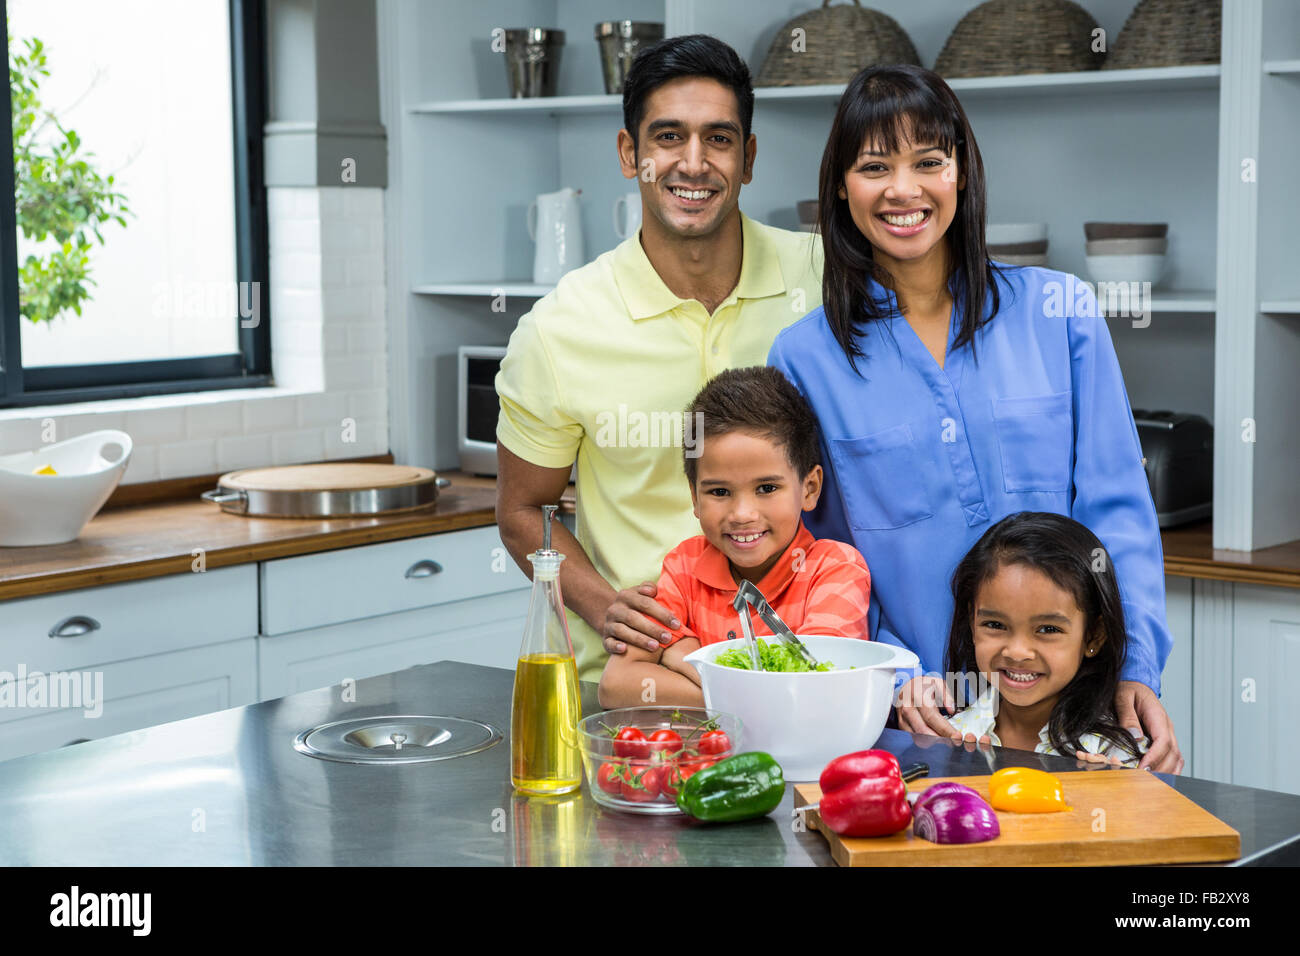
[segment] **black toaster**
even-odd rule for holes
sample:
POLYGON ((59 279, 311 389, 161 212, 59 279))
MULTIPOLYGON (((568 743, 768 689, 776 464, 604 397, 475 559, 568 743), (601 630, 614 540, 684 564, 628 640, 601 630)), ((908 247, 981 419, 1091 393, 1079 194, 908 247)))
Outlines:
POLYGON ((1212 513, 1213 475, 1213 426, 1205 417, 1195 414, 1133 409, 1133 415, 1144 458, 1144 464, 1160 527, 1166 528, 1208 518, 1212 513))

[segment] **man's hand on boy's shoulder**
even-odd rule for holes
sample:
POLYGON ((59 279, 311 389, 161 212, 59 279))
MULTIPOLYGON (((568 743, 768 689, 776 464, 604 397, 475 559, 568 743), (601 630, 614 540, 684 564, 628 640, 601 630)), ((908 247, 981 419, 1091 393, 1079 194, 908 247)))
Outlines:
POLYGON ((669 637, 665 628, 675 630, 681 626, 670 611, 653 599, 658 593, 656 583, 645 582, 638 586, 621 590, 606 611, 601 633, 605 650, 612 654, 623 654, 629 643, 652 652, 660 650, 669 637))

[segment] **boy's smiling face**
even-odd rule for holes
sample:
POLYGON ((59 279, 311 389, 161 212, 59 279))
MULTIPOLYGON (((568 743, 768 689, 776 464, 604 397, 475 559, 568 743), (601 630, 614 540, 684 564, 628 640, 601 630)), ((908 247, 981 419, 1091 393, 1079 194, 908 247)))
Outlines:
POLYGON ((801 480, 783 448, 764 435, 742 430, 703 437, 692 496, 695 514, 708 541, 728 558, 734 577, 758 583, 793 540, 799 528, 802 512, 812 510, 818 501, 823 474, 820 465, 815 466, 801 480))

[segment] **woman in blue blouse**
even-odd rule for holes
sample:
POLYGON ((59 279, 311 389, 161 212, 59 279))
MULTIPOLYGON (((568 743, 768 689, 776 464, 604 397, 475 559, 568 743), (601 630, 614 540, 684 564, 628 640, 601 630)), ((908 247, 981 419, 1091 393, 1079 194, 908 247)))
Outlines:
POLYGON ((814 535, 851 542, 865 555, 872 572, 871 632, 876 639, 909 647, 921 658, 922 674, 900 679, 899 722, 903 730, 960 737, 938 708, 954 711, 952 688, 941 676, 952 606, 949 578, 961 558, 992 523, 1017 511, 1048 511, 1074 517, 1100 537, 1116 564, 1131 641, 1115 712, 1122 726, 1144 729, 1152 744, 1141 766, 1178 773, 1183 763, 1170 722, 1158 699, 1160 676, 1172 644, 1166 623, 1161 542, 1129 403, 1104 317, 1089 286, 1063 272, 991 264, 984 248, 985 185, 979 149, 960 103, 940 76, 917 67, 892 66, 864 70, 848 85, 835 117, 820 171, 820 224, 825 254, 822 306, 778 335, 769 357, 810 400, 821 421, 825 478, 820 504, 806 522, 814 535))

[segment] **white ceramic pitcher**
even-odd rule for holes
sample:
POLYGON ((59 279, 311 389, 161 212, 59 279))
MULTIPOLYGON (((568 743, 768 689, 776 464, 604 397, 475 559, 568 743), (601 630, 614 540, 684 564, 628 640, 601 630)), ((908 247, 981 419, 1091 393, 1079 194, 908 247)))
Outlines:
POLYGON ((538 284, 555 284, 563 274, 584 263, 584 247, 578 198, 581 191, 566 187, 555 192, 539 195, 528 209, 528 233, 536 244, 533 281, 538 284))
POLYGON ((641 196, 638 190, 618 196, 613 207, 613 220, 615 233, 621 239, 625 239, 635 234, 640 229, 642 218, 641 196))

